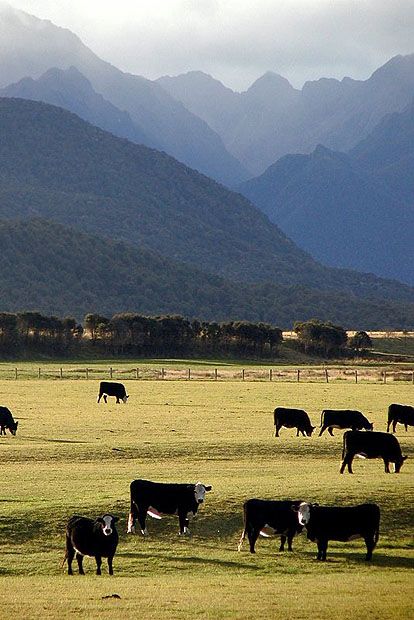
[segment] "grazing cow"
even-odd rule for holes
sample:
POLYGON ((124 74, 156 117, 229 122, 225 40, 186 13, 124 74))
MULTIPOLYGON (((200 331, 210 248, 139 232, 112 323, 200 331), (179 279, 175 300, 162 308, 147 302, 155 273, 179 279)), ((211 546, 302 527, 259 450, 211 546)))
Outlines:
POLYGON ((0 409, 0 435, 6 435, 6 429, 7 427, 12 435, 16 435, 18 423, 18 421, 15 421, 12 414, 8 408, 1 406, 0 409))
POLYGON ((404 424, 406 433, 407 431, 407 425, 414 426, 414 407, 406 405, 396 404, 391 404, 388 409, 388 417, 387 432, 389 432, 390 426, 392 422, 393 428, 393 433, 397 432, 396 431, 396 427, 397 423, 404 424))
POLYGON ((373 551, 378 541, 379 535, 380 510, 377 504, 365 504, 349 507, 328 507, 304 502, 300 504, 297 514, 299 524, 306 527, 308 539, 317 543, 318 549, 317 560, 326 561, 327 548, 329 540, 346 542, 360 537, 364 538, 367 550, 366 561, 371 560, 373 551))
POLYGON ((288 550, 292 552, 292 541, 295 535, 301 532, 303 527, 298 524, 298 520, 293 510, 297 510, 302 502, 301 500, 292 501, 294 500, 279 501, 256 499, 249 499, 244 504, 244 529, 242 533, 238 547, 239 552, 247 533, 249 541, 251 553, 255 553, 255 544, 260 533, 267 537, 267 533, 263 532, 264 528, 270 528, 274 530, 274 534, 281 534, 281 542, 279 551, 284 551, 285 542, 288 541, 288 550))
POLYGON ((382 432, 372 432, 368 433, 361 431, 346 431, 343 437, 343 443, 342 464, 340 470, 341 475, 344 471, 346 465, 348 468, 348 472, 352 474, 352 462, 355 456, 371 459, 374 458, 383 458, 386 473, 390 473, 389 466, 390 462, 395 463, 395 472, 399 473, 402 466, 407 457, 402 455, 400 444, 395 436, 382 432))
POLYGON ((113 567, 112 563, 118 544, 118 534, 115 524, 118 518, 110 514, 106 514, 94 520, 84 517, 76 515, 69 519, 66 530, 66 552, 64 562, 67 558, 68 564, 68 574, 73 575, 72 562, 75 556, 79 567, 79 574, 84 575, 83 564, 83 558, 85 555, 95 557, 97 568, 96 574, 101 576, 101 571, 102 557, 107 558, 109 574, 113 575, 113 567))
POLYGON ((206 492, 211 490, 212 486, 207 486, 199 482, 192 484, 159 483, 138 479, 130 483, 131 507, 128 522, 128 533, 135 533, 135 521, 138 519, 142 535, 147 535, 146 518, 147 513, 154 518, 160 519, 162 514, 177 514, 179 519, 180 535, 189 534, 188 523, 188 513, 196 514, 199 506, 204 501, 206 492))
POLYGON ((110 382, 102 381, 100 384, 99 393, 97 402, 99 403, 102 395, 106 404, 107 402, 107 396, 112 396, 116 397, 116 404, 119 404, 121 399, 125 404, 129 396, 126 394, 126 390, 123 384, 114 382, 110 382))
POLYGON ((303 436, 311 436, 313 431, 316 427, 312 426, 308 415, 304 410, 280 407, 277 407, 274 411, 274 424, 276 428, 274 436, 279 437, 279 431, 281 427, 293 428, 297 428, 296 436, 299 436, 299 432, 301 432, 303 436))
POLYGON ((361 412, 354 410, 323 410, 321 416, 321 429, 319 435, 320 437, 327 428, 329 433, 333 437, 333 428, 341 429, 350 428, 353 430, 363 430, 361 429, 372 431, 373 429, 373 423, 370 423, 367 419, 361 412))

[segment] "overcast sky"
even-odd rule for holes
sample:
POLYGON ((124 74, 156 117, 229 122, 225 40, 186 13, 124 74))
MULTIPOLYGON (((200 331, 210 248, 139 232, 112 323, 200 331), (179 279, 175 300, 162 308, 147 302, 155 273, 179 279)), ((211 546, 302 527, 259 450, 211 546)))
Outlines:
POLYGON ((72 30, 98 55, 121 69, 153 79, 162 75, 174 75, 192 70, 204 70, 234 89, 243 90, 268 69, 282 74, 299 88, 305 80, 323 77, 351 77, 365 79, 379 66, 395 55, 414 53, 414 0, 89 0, 9 0, 9 4, 72 30))

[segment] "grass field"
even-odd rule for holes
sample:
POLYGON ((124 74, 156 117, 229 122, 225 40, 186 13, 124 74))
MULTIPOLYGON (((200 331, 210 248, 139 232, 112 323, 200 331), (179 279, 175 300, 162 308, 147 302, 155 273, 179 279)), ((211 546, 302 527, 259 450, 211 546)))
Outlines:
POLYGON ((412 384, 301 384, 253 382, 128 382, 128 405, 96 404, 97 381, 24 380, 0 382, 0 404, 9 406, 19 421, 19 434, 0 438, 0 618, 142 618, 173 619, 195 617, 212 618, 342 619, 348 615, 372 619, 408 619, 414 612, 413 474, 414 470, 414 429, 406 433, 399 425, 397 434, 408 459, 399 475, 385 475, 381 461, 355 461, 353 475, 338 475, 343 434, 337 430, 335 437, 296 438, 292 430, 282 429, 280 439, 273 438, 272 411, 277 404, 305 408, 318 426, 322 408, 360 408, 375 425, 376 430, 385 430, 386 410, 390 402, 413 402, 412 384), (256 556, 249 554, 247 540, 240 554, 236 550, 242 527, 242 503, 249 497, 302 499, 340 505, 375 500, 382 509, 381 536, 371 564, 364 561, 365 547, 361 541, 329 544, 327 563, 316 562, 316 545, 303 534, 294 540, 294 553, 278 553, 278 539, 259 539, 256 556), (193 536, 180 539, 176 516, 148 522, 149 538, 125 535, 130 480, 139 477, 162 481, 204 482, 214 487, 190 528, 193 536), (85 560, 86 577, 67 576, 62 569, 65 521, 73 513, 94 516, 107 511, 119 515, 120 542, 114 564, 115 575, 96 577, 93 559, 85 560), (102 598, 116 592, 121 598, 102 598))

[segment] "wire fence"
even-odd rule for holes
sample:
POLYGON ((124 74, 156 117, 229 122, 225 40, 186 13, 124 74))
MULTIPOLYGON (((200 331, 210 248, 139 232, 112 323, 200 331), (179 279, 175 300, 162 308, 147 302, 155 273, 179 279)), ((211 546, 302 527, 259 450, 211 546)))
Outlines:
POLYGON ((414 368, 394 368, 390 369, 372 368, 357 368, 341 367, 319 368, 211 368, 143 367, 115 368, 62 367, 61 368, 31 367, 0 367, 0 379, 7 380, 31 380, 35 379, 68 380, 107 380, 122 381, 126 380, 165 381, 264 381, 299 383, 342 382, 365 383, 380 383, 401 382, 414 384, 414 368))

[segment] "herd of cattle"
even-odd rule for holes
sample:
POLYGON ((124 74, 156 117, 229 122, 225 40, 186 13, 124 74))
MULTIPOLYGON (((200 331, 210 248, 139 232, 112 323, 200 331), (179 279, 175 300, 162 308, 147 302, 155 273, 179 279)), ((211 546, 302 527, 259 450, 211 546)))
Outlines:
MULTIPOLYGON (((320 506, 301 500, 275 500, 249 499, 244 504, 244 527, 238 547, 240 552, 244 538, 248 537, 251 553, 255 553, 255 545, 259 535, 268 536, 270 532, 281 536, 280 551, 284 550, 286 541, 291 552, 293 537, 306 527, 308 539, 317 543, 318 552, 317 559, 325 561, 329 540, 346 542, 360 537, 364 539, 367 551, 365 560, 370 560, 379 536, 380 510, 377 504, 365 504, 347 507, 320 506)), ((389 464, 394 462, 396 474, 407 457, 402 455, 399 443, 395 436, 388 434, 391 426, 395 434, 397 423, 404 424, 406 432, 409 425, 414 426, 414 406, 391 404, 388 410, 387 432, 373 432, 373 426, 361 412, 352 410, 326 410, 322 411, 319 437, 327 430, 333 437, 333 429, 351 429, 344 432, 341 475, 347 467, 352 474, 352 461, 355 456, 366 458, 383 458, 386 473, 390 473, 389 464)), ((211 487, 200 482, 193 484, 158 483, 146 480, 133 480, 130 486, 130 511, 128 521, 128 533, 134 533, 137 520, 142 534, 147 536, 146 515, 159 520, 163 514, 178 515, 180 535, 188 534, 189 517, 196 514, 211 487)), ((109 574, 113 575, 113 559, 118 545, 117 518, 109 513, 94 520, 77 515, 70 518, 66 530, 66 552, 64 561, 68 561, 68 574, 73 574, 72 563, 76 556, 80 574, 84 574, 82 558, 86 555, 96 558, 97 574, 101 574, 102 558, 107 558, 109 574)), ((278 438, 281 427, 297 428, 297 435, 311 436, 315 428, 304 410, 278 407, 274 410, 275 434, 278 438)), ((107 396, 114 396, 117 402, 127 402, 128 396, 122 383, 100 382, 98 404, 102 397, 107 403, 107 396)), ((0 435, 6 434, 6 428, 15 436, 18 425, 8 407, 0 407, 0 435)))

